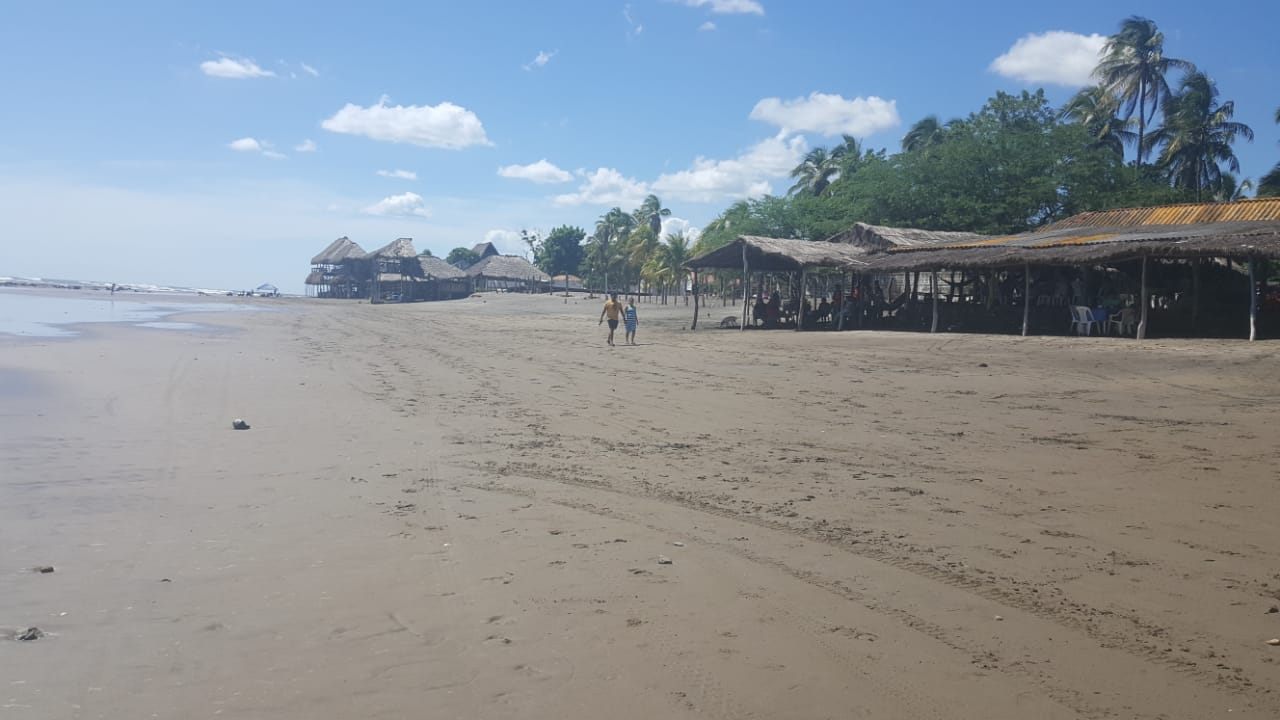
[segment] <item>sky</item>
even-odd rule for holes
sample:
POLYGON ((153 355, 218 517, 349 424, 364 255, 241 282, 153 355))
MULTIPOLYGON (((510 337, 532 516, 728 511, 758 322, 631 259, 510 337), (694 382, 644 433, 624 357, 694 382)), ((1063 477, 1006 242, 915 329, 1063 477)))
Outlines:
POLYGON ((910 124, 931 113, 946 119, 974 113, 994 92, 1043 89, 1059 105, 1086 83, 1101 43, 1127 15, 1150 16, 1166 34, 1165 55, 1191 60, 1212 77, 1257 139, 1236 145, 1243 177, 1257 179, 1280 160, 1280 62, 1274 50, 1280 3, 1254 1, 1217 8, 1189 2, 964 3, 743 0, 308 2, 49 2, 6 4, 0 31, 0 223, 0 274, 241 289, 267 282, 300 294, 311 257, 342 235, 372 250, 402 236, 438 255, 488 240, 507 253, 521 254, 520 229, 544 232, 564 223, 589 229, 614 204, 630 211, 651 191, 673 212, 664 231, 697 231, 735 200, 787 191, 789 171, 811 147, 836 144, 843 132, 893 152, 910 124))

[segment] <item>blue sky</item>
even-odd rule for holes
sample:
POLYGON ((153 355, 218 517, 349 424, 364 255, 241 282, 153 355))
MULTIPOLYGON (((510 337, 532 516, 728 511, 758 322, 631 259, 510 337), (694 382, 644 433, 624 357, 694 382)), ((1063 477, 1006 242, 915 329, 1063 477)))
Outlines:
POLYGON ((1045 88, 1054 103, 1065 101, 1083 81, 1093 47, 1131 13, 1153 18, 1166 34, 1166 54, 1198 63, 1258 134, 1254 143, 1237 145, 1244 177, 1259 178, 1280 158, 1280 129, 1271 121, 1280 102, 1280 68, 1274 49, 1280 4, 1257 2, 1207 10, 1199 3, 880 3, 756 0, 662 0, 549 2, 271 3, 74 2, 10 3, 0 28, 0 86, 6 91, 0 119, 0 274, 241 288, 269 282, 300 293, 309 258, 337 236, 347 235, 369 250, 404 235, 436 253, 490 239, 509 252, 520 252, 517 232, 569 223, 589 228, 612 204, 631 209, 646 192, 656 192, 675 215, 668 229, 700 228, 733 200, 787 189, 786 173, 809 147, 832 144, 846 130, 873 147, 895 148, 907 126, 930 113, 946 118, 975 112, 994 91, 1045 88))

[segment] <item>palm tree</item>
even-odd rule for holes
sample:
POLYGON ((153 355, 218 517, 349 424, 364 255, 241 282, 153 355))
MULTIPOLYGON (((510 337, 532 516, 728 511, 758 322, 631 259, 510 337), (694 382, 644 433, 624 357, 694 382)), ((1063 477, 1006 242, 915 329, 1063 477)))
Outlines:
POLYGON ((1100 86, 1092 86, 1081 89, 1063 108, 1060 115, 1061 119, 1083 126, 1094 139, 1094 146, 1109 149, 1123 158, 1125 144, 1136 142, 1137 134, 1131 130, 1133 122, 1120 117, 1120 104, 1116 97, 1100 86))
MULTIPOLYGON (((1259 182, 1257 190, 1257 196, 1262 197, 1280 197, 1280 163, 1277 163, 1267 174, 1263 176, 1259 182)), ((1276 112, 1275 119, 1276 123, 1280 125, 1280 107, 1276 112)))
POLYGON ((615 241, 625 238, 632 230, 635 224, 633 217, 615 206, 597 220, 596 227, 593 259, 597 268, 601 270, 604 276, 605 292, 609 292, 608 275, 609 267, 613 260, 612 253, 615 241))
POLYGON ((801 163, 790 172, 790 177, 798 181, 788 190, 788 195, 795 195, 805 190, 816 196, 821 195, 839 173, 839 157, 832 154, 825 148, 820 147, 810 150, 801 163))
POLYGON ((1195 66, 1188 61, 1165 57, 1163 53, 1164 37, 1152 20, 1137 16, 1133 16, 1123 21, 1118 32, 1108 38, 1103 48, 1103 58, 1093 73, 1107 91, 1116 96, 1125 119, 1131 118, 1136 108, 1138 121, 1137 155, 1136 164, 1139 168, 1148 146, 1145 141, 1147 124, 1154 117, 1157 110, 1171 95, 1166 76, 1171 69, 1195 72, 1195 66))
POLYGON ((645 198, 640 207, 634 214, 635 221, 641 225, 647 225, 656 238, 661 236, 662 218, 671 216, 670 209, 663 207, 659 198, 655 194, 650 194, 645 198))
POLYGON ((918 151, 937 144, 942 140, 944 129, 937 115, 929 115, 914 124, 902 139, 901 144, 902 151, 910 153, 918 151))
MULTIPOLYGON (((688 275, 688 270, 684 268, 684 264, 691 258, 690 250, 691 244, 688 237, 684 232, 670 234, 667 238, 666 242, 658 247, 657 255, 664 274, 673 282, 688 275)), ((680 284, 682 296, 684 285, 680 284)))
POLYGON ((1194 190, 1199 201, 1204 191, 1218 192, 1222 189, 1223 163, 1233 173, 1239 173, 1239 162, 1231 146, 1238 136, 1252 142, 1254 133, 1247 124, 1232 121, 1235 103, 1228 101, 1218 104, 1218 90, 1215 83, 1203 72, 1191 72, 1182 81, 1178 94, 1169 100, 1165 109, 1165 124, 1148 138, 1151 145, 1164 145, 1158 160, 1175 187, 1194 190))

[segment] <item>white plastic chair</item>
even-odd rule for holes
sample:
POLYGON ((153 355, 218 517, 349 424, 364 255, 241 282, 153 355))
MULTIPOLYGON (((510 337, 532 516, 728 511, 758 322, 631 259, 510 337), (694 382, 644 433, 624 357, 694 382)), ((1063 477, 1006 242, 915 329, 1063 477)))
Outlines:
POLYGON ((1090 308, 1083 306, 1070 306, 1072 318, 1071 329, 1075 330, 1078 335, 1090 335, 1094 326, 1098 326, 1100 335, 1103 329, 1100 323, 1093 319, 1090 308))
POLYGON ((1113 327, 1118 335, 1127 335, 1131 334, 1136 323, 1133 308, 1127 307, 1117 312, 1110 315, 1105 329, 1109 334, 1113 327))

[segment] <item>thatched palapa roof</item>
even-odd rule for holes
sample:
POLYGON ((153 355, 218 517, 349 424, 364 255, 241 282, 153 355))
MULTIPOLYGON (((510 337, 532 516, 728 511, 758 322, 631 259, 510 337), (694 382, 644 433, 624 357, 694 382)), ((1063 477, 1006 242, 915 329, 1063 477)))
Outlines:
POLYGON ((827 268, 861 270, 865 268, 867 251, 851 244, 761 237, 743 235, 727 245, 694 258, 685 263, 685 267, 692 269, 716 268, 731 269, 742 269, 744 248, 750 271, 779 272, 792 272, 813 268, 827 268))
POLYGON ((492 256, 500 255, 500 253, 496 247, 492 242, 481 242, 472 247, 472 251, 481 259, 482 259, 492 256))
POLYGON ((335 240, 319 254, 312 258, 311 265, 334 265, 348 260, 363 259, 366 255, 365 251, 356 243, 344 236, 335 240))
POLYGON ((926 230, 911 228, 898 228, 874 225, 858 222, 848 229, 829 238, 828 242, 844 243, 861 247, 869 251, 879 251, 897 248, 929 246, 977 240, 986 237, 976 233, 926 230))
POLYGON ((871 258, 871 271, 898 271, 1016 266, 1021 264, 1060 265, 1113 262, 1144 256, 1166 258, 1222 257, 1251 258, 1280 258, 1280 198, 1264 198, 1222 203, 1201 203, 1083 213, 1029 233, 917 248, 897 248, 871 258))
POLYGON ((368 258, 394 258, 407 259, 417 257, 418 253, 414 247, 411 238, 400 238, 376 250, 368 253, 368 258))
POLYGON ((420 256, 419 261, 424 275, 427 279, 444 280, 460 279, 468 277, 465 272, 451 265, 441 258, 430 256, 420 256))
POLYGON ((466 274, 471 277, 480 277, 529 281, 544 283, 550 282, 550 277, 544 272, 522 257, 505 255, 494 255, 485 258, 467 268, 466 274))

